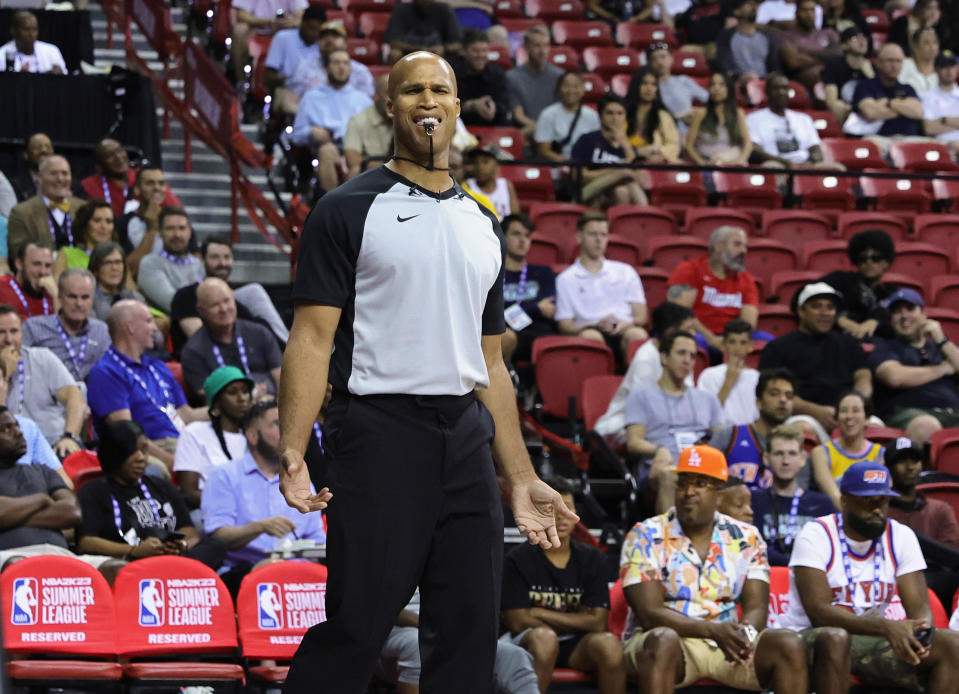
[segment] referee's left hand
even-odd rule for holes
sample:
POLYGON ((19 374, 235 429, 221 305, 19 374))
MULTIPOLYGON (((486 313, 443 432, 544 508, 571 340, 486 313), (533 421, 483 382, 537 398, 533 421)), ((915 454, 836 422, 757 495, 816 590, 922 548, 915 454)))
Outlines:
POLYGON ((560 546, 560 541, 556 528, 556 514, 562 514, 572 523, 579 522, 579 517, 568 509, 561 495, 541 480, 536 479, 527 483, 513 483, 511 506, 517 527, 522 534, 526 536, 529 542, 534 545, 540 545, 545 549, 560 546))
POLYGON ((282 454, 281 458, 282 462, 280 470, 280 490, 289 506, 305 514, 326 508, 332 495, 328 487, 325 487, 315 494, 311 492, 311 483, 308 469, 302 455, 291 449, 286 449, 282 454))

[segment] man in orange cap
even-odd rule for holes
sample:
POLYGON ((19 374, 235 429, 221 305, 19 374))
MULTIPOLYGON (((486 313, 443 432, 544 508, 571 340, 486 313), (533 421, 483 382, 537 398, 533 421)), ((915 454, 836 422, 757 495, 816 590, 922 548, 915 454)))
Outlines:
POLYGON ((675 506, 665 513, 636 524, 626 537, 621 554, 621 579, 630 610, 624 635, 627 666, 638 678, 642 694, 666 694, 706 677, 741 690, 771 690, 777 694, 807 693, 808 679, 804 646, 796 635, 783 630, 765 630, 768 609, 769 573, 765 543, 756 528, 717 512, 721 486, 728 478, 727 462, 721 451, 702 444, 682 449, 676 469, 675 506))

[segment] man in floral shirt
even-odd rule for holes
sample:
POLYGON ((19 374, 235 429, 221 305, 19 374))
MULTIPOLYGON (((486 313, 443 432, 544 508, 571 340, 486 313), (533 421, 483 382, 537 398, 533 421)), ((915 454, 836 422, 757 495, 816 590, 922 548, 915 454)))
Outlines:
POLYGON ((693 446, 682 450, 676 470, 675 506, 666 513, 634 525, 624 543, 620 562, 622 583, 630 609, 624 634, 627 666, 638 678, 643 694, 668 694, 705 677, 739 689, 771 690, 777 694, 805 694, 808 681, 805 652, 801 640, 784 630, 765 630, 768 609, 769 571, 765 543, 756 528, 718 513, 719 489, 729 476, 724 454, 709 446, 693 446))

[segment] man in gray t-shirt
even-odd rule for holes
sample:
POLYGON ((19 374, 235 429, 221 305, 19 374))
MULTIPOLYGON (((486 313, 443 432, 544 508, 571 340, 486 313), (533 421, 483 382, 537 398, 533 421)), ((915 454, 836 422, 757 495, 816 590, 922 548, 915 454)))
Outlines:
POLYGON ((755 78, 763 78, 770 72, 781 72, 780 47, 773 34, 767 33, 756 24, 757 4, 756 0, 739 0, 739 4, 733 12, 737 25, 722 31, 717 39, 717 58, 721 71, 734 76, 740 86, 755 78))
POLYGON ((524 46, 528 55, 528 61, 524 64, 509 70, 506 74, 509 92, 509 101, 513 120, 522 130, 527 139, 531 139, 541 112, 556 99, 556 86, 563 70, 549 62, 550 35, 545 26, 537 25, 527 30, 524 35, 524 46))
POLYGON ((192 229, 187 212, 182 208, 170 206, 162 209, 159 215, 158 224, 163 245, 159 252, 153 252, 145 256, 141 262, 137 279, 141 291, 153 306, 168 314, 171 312, 173 298, 177 290, 183 287, 200 282, 204 276, 204 267, 198 258, 190 253, 189 246, 192 229))

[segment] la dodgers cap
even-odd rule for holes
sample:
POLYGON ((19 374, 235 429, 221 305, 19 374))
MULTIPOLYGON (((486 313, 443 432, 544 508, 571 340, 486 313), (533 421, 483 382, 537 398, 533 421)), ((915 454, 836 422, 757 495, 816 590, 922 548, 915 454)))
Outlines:
POLYGON ((843 475, 840 482, 840 493, 856 496, 885 496, 896 497, 901 496, 892 490, 890 484, 890 473, 884 465, 868 461, 861 461, 850 466, 843 475))
POLYGON ((924 302, 920 294, 913 289, 905 288, 899 288, 881 303, 884 308, 890 308, 896 303, 901 302, 905 302, 915 306, 924 307, 924 302))
POLYGON ((728 469, 727 462, 723 453, 717 449, 706 445, 698 445, 685 448, 681 451, 675 473, 688 473, 705 475, 725 482, 728 478, 728 469))

